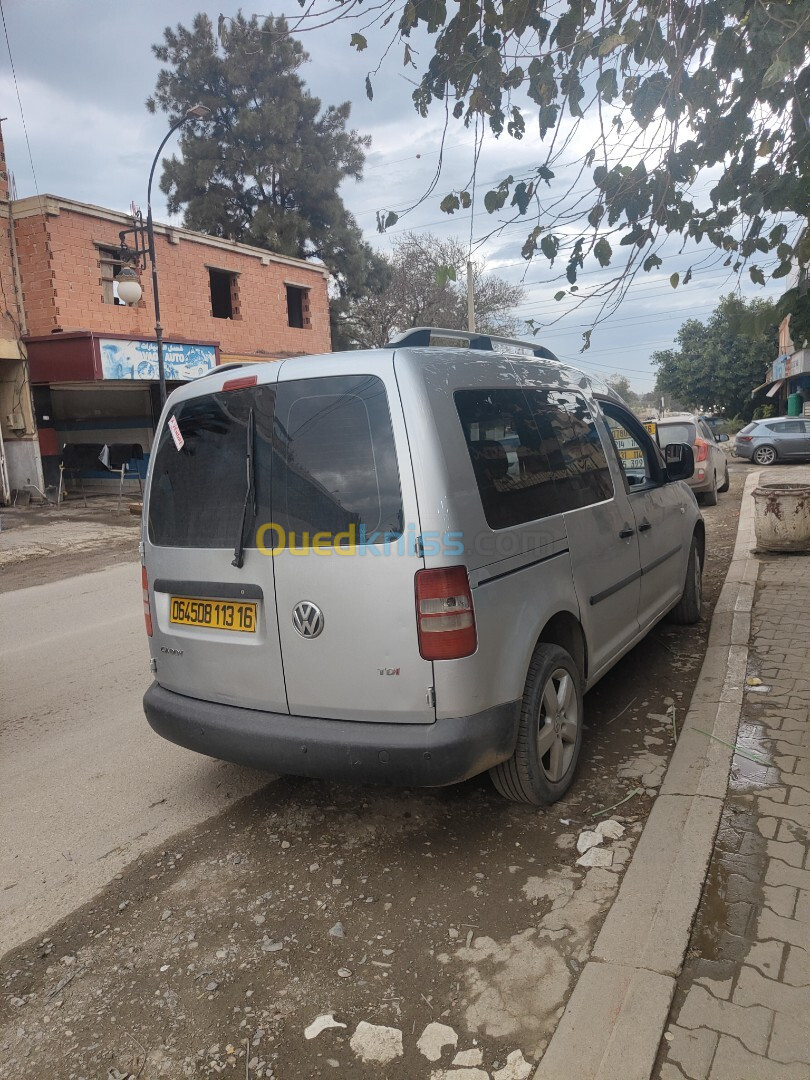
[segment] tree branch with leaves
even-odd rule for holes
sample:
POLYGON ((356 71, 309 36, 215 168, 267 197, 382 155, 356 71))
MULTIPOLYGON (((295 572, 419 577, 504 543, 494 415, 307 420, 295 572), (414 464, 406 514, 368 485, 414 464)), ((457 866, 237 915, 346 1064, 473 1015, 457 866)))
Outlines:
MULTIPOLYGON (((494 136, 524 141, 537 131, 537 161, 522 173, 511 172, 487 191, 483 203, 493 222, 478 244, 524 221, 527 227, 520 254, 529 263, 537 259, 562 266, 558 299, 600 299, 595 325, 613 312, 637 273, 665 271, 666 239, 678 236, 683 245, 708 245, 733 277, 747 271, 754 284, 784 278, 810 261, 810 231, 801 236, 810 208, 810 4, 805 0, 474 0, 450 5, 444 0, 329 0, 321 7, 307 6, 294 22, 297 32, 340 21, 354 23, 349 44, 363 52, 374 29, 393 24, 405 66, 416 74, 413 104, 423 118, 436 108, 466 127, 480 119, 494 136), (588 265, 617 272, 581 293, 579 278, 588 265)), ((474 194, 473 186, 443 193, 440 206, 448 215, 470 208, 474 194)), ((378 213, 380 229, 394 225, 401 213, 392 207, 378 213)), ((673 287, 688 283, 699 262, 683 273, 668 274, 673 287)), ((365 81, 369 98, 382 61, 365 81)))

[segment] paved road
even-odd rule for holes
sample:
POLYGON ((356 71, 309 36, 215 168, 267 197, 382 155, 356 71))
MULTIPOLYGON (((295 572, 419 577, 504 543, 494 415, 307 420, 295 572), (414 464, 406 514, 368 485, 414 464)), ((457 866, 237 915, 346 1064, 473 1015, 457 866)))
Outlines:
POLYGON ((96 572, 0 595, 0 846, 0 954, 44 930, 85 902, 134 859, 176 833, 202 821, 268 782, 268 776, 188 754, 153 735, 143 716, 140 700, 149 680, 137 563, 127 563, 96 572))

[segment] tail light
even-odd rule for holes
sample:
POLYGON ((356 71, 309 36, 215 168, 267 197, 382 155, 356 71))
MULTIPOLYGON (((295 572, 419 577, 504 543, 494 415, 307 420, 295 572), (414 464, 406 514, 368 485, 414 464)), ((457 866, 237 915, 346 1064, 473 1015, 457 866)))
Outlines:
POLYGON ((148 580, 147 572, 145 566, 142 566, 142 579, 143 601, 144 614, 146 630, 148 637, 153 637, 153 629, 152 620, 149 597, 148 580))
POLYGON ((707 460, 709 452, 709 445, 707 441, 697 437, 695 444, 697 448, 697 453, 695 457, 696 462, 699 462, 707 460))
POLYGON ((457 566, 448 568, 421 570, 416 573, 416 598, 418 633, 420 653, 425 660, 442 660, 457 659, 470 655, 476 650, 477 642, 472 598, 466 567, 457 566))
POLYGON ((739 442, 750 442, 753 440, 753 436, 749 435, 737 435, 735 439, 739 442))

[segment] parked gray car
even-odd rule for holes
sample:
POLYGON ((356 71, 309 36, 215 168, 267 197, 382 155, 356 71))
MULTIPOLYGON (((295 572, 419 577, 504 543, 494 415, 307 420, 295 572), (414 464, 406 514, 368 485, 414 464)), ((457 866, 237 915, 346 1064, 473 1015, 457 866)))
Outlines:
POLYGON ((667 613, 683 624, 700 619, 705 537, 703 520, 687 483, 695 464, 690 446, 660 448, 611 389, 536 345, 450 331, 417 329, 377 350, 297 357, 212 372, 174 391, 164 408, 150 461, 142 520, 143 598, 154 682, 144 698, 145 713, 154 730, 175 743, 212 756, 282 773, 409 786, 442 786, 489 770, 497 789, 509 799, 543 805, 560 798, 572 781, 583 733, 583 695, 667 613))
POLYGON ((734 452, 736 456, 748 459, 761 466, 768 466, 780 462, 810 459, 810 419, 802 418, 782 418, 756 420, 743 428, 735 437, 734 452))

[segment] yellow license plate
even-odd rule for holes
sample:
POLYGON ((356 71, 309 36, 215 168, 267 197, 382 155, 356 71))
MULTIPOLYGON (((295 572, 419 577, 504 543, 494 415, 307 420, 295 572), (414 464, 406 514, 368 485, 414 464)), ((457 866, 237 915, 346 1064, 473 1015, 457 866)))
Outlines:
POLYGON ((169 623, 251 633, 256 632, 257 616, 257 604, 222 600, 171 596, 169 623))

